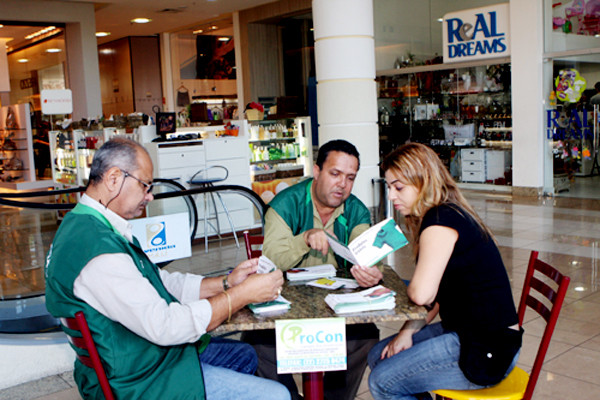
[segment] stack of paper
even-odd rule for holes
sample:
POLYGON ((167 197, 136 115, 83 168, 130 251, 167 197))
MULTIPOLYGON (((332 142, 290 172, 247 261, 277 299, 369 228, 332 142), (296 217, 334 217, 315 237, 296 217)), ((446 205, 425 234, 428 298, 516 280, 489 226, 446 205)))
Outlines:
POLYGON ((325 264, 321 265, 309 267, 297 268, 290 269, 286 271, 287 279, 290 281, 295 281, 314 280, 319 278, 323 278, 332 277, 336 275, 336 268, 331 264, 325 264))
POLYGON ((284 298, 283 296, 279 295, 276 300, 260 303, 253 303, 248 305, 251 311, 256 314, 262 314, 273 313, 289 309, 291 302, 284 298))
POLYGON ((330 294, 325 297, 325 302, 338 314, 353 313, 365 311, 384 310, 394 309, 395 305, 395 292, 380 285, 360 292, 336 295, 330 294))

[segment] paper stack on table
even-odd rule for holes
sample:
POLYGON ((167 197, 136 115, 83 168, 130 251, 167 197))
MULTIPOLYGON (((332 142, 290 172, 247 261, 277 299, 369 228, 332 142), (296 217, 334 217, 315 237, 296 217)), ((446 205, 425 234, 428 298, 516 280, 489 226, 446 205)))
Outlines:
POLYGON ((336 274, 336 268, 331 264, 324 264, 315 266, 299 268, 293 268, 286 271, 287 279, 290 281, 297 281, 312 280, 320 278, 334 277, 336 274))
POLYGON ((291 302, 284 298, 283 296, 279 295, 276 300, 260 303, 254 303, 247 305, 253 313, 258 314, 274 313, 279 311, 288 310, 290 307, 291 302))
MULTIPOLYGON (((256 314, 260 314, 275 313, 281 311, 287 311, 290 307, 291 302, 289 301, 279 294, 279 295, 275 300, 266 302, 249 304, 248 306, 252 312, 256 314)), ((265 256, 261 255, 258 261, 258 268, 257 273, 261 274, 264 273, 269 273, 274 271, 278 268, 272 261, 265 256)))
POLYGON ((353 313, 365 311, 386 310, 395 308, 395 292, 380 285, 374 287, 360 292, 336 295, 331 293, 325 297, 325 302, 338 314, 353 313))

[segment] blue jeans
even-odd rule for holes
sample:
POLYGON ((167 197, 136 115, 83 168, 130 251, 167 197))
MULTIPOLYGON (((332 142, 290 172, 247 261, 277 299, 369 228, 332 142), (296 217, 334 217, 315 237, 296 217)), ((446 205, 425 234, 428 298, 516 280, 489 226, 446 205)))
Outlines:
POLYGON ((274 400, 290 400, 290 395, 286 387, 277 382, 257 377, 253 375, 257 367, 257 357, 253 348, 249 345, 238 341, 219 338, 213 338, 200 357, 202 367, 207 400, 223 400, 238 399, 257 400, 261 399, 274 400))
MULTIPOLYGON (((440 323, 434 323, 426 326, 420 331, 413 335, 413 346, 389 358, 380 360, 382 350, 396 335, 392 335, 380 342, 371 349, 368 357, 368 361, 371 371, 369 378, 369 387, 374 400, 392 399, 397 400, 411 400, 421 398, 416 396, 437 389, 469 390, 483 388, 469 381, 464 375, 458 365, 460 349, 460 344, 458 336, 455 332, 445 331, 440 323)), ((509 370, 509 373, 516 363, 519 354, 517 353, 509 370)), ((431 398, 427 394, 424 398, 431 398)))

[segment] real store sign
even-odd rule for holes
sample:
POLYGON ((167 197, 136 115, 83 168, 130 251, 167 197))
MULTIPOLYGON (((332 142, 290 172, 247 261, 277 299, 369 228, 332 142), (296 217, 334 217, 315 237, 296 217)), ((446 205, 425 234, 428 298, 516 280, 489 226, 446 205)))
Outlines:
POLYGON ((467 61, 491 58, 505 57, 510 55, 509 24, 509 3, 449 13, 444 16, 443 41, 443 63, 467 61))

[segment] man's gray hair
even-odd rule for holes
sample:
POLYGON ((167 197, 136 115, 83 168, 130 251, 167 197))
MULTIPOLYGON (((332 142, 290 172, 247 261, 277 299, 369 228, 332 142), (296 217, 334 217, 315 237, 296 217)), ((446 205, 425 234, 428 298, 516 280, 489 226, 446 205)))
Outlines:
POLYGON ((100 183, 108 170, 113 167, 117 167, 122 170, 130 172, 135 171, 140 167, 137 159, 139 152, 145 152, 147 155, 147 150, 138 143, 132 140, 120 137, 115 137, 107 142, 95 153, 92 164, 89 177, 89 184, 93 186, 100 183))

